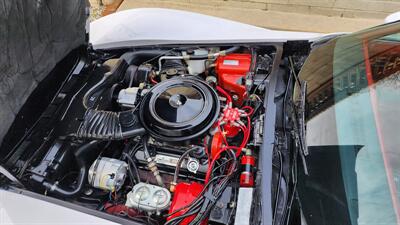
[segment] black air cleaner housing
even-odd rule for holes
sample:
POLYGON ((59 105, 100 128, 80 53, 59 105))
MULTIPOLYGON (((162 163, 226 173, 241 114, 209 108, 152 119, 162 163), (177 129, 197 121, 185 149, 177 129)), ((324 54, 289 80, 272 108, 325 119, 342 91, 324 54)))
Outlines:
POLYGON ((203 81, 194 77, 188 78, 177 77, 162 82, 153 87, 145 97, 142 102, 140 109, 140 119, 145 129, 149 132, 151 136, 158 140, 169 142, 175 142, 184 141, 198 137, 204 134, 211 127, 218 117, 220 107, 217 93, 207 84, 203 81))

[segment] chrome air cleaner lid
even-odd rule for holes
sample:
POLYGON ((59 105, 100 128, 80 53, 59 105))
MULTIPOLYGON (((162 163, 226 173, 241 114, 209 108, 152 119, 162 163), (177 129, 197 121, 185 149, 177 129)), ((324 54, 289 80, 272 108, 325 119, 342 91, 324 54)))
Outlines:
POLYGON ((205 133, 217 119, 219 112, 219 105, 218 96, 214 90, 207 84, 201 80, 196 78, 183 78, 179 77, 167 80, 160 83, 153 87, 145 97, 142 102, 140 110, 140 119, 143 125, 150 135, 159 140, 171 142, 183 141, 197 137, 205 133))

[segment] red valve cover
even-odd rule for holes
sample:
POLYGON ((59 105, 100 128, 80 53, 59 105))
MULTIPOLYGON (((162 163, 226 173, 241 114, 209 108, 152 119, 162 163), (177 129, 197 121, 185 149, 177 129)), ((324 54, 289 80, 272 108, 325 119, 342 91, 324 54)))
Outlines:
POLYGON ((251 54, 228 54, 230 55, 222 56, 218 57, 216 61, 216 72, 218 76, 218 84, 232 95, 237 95, 238 99, 233 102, 237 105, 241 105, 246 93, 245 81, 246 75, 250 69, 251 61, 251 54))
MULTIPOLYGON (((204 186, 201 184, 195 182, 189 183, 185 183, 181 182, 183 183, 178 183, 175 188, 175 190, 170 209, 169 208, 169 213, 171 213, 183 207, 185 207, 192 203, 200 194, 202 191, 204 186)), ((184 219, 180 224, 181 225, 186 225, 190 223, 195 217, 197 215, 191 215, 184 219)), ((186 211, 186 209, 182 209, 182 210, 174 214, 167 218, 168 221, 176 217, 183 215, 186 211)), ((205 225, 208 221, 204 221, 200 224, 205 225)))

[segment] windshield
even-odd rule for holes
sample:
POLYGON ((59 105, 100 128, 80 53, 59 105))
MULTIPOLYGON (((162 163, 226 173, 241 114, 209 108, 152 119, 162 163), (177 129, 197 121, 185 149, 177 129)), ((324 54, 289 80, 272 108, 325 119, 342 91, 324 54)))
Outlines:
POLYGON ((391 225, 400 224, 399 192, 400 188, 400 136, 398 130, 400 126, 400 30, 398 25, 388 25, 336 39, 312 51, 300 74, 300 78, 308 82, 307 97, 307 142, 309 153, 307 163, 310 175, 300 175, 298 192, 304 217, 308 224, 352 224, 391 225))

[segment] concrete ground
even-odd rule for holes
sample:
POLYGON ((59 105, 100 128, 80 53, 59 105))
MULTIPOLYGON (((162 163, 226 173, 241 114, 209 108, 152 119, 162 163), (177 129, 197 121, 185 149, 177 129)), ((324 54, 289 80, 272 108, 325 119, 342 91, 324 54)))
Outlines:
POLYGON ((104 6, 100 5, 100 1, 98 0, 89 0, 91 6, 90 9, 90 20, 92 21, 101 17, 102 13, 104 9, 104 6))
POLYGON ((201 1, 192 1, 189 3, 180 1, 168 0, 159 1, 155 0, 124 0, 117 11, 120 11, 135 8, 145 7, 168 8, 185 10, 219 17, 267 28, 281 30, 301 31, 325 33, 344 32, 352 32, 381 24, 383 19, 348 18, 338 17, 333 17, 317 15, 281 12, 268 10, 252 9, 234 6, 229 8, 225 5, 206 5, 201 3, 201 1))

